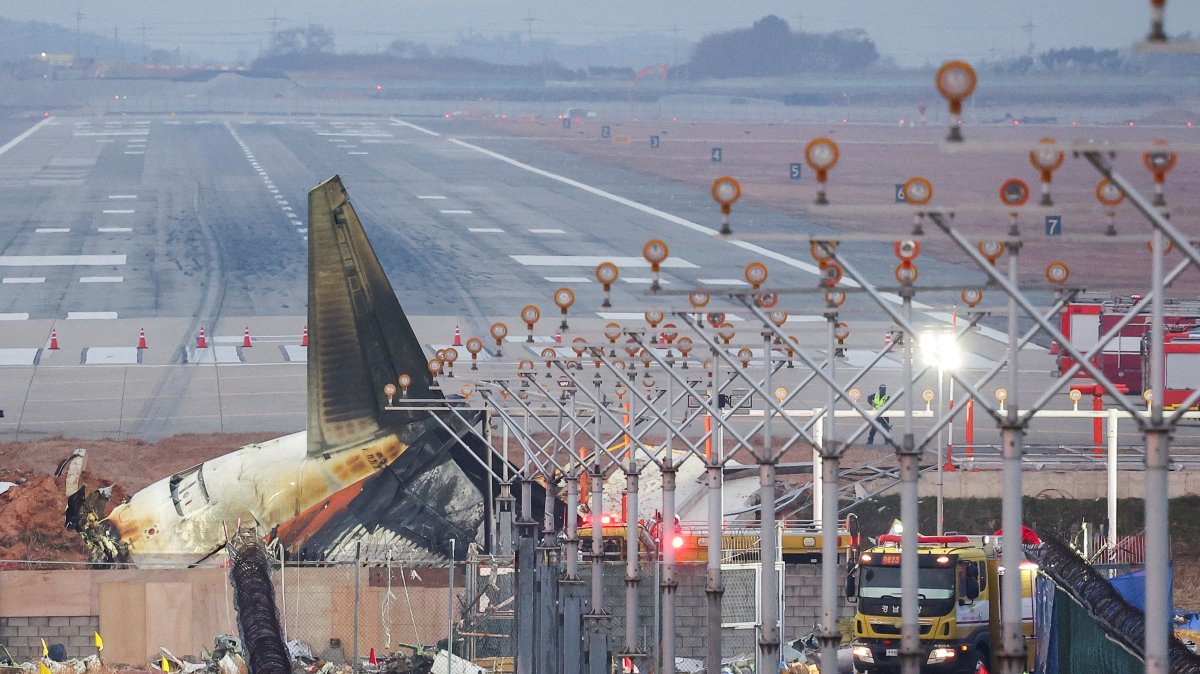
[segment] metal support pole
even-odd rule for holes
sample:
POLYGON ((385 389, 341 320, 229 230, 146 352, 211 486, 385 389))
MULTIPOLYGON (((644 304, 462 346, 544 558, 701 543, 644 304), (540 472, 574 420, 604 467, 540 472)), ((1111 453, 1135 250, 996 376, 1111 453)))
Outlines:
POLYGON ((354 601, 353 638, 352 648, 353 654, 352 667, 354 671, 360 670, 359 655, 359 626, 360 604, 360 581, 361 559, 361 541, 356 541, 355 550, 355 567, 354 580, 355 584, 354 601))
POLYGON ((638 620, 638 598, 640 582, 639 532, 638 525, 639 501, 639 470, 636 456, 631 450, 626 471, 626 551, 625 641, 624 647, 618 655, 634 659, 642 656, 637 644, 638 620))
POLYGON ((675 528, 676 469, 669 447, 661 468, 663 489, 663 521, 660 530, 660 547, 662 551, 662 629, 661 638, 662 658, 661 673, 666 674, 675 674, 675 636, 676 632, 675 593, 678 584, 675 573, 675 548, 674 544, 675 528))
POLYGON ((592 523, 591 606, 584 618, 588 637, 588 674, 608 674, 610 665, 609 648, 607 629, 608 614, 603 610, 603 566, 602 561, 603 551, 602 528, 598 525, 603 509, 603 476, 599 460, 599 448, 596 449, 591 473, 592 523))
MULTIPOLYGON (((837 546, 838 542, 838 483, 840 463, 840 453, 836 430, 836 406, 838 397, 834 387, 829 387, 826 411, 823 422, 813 428, 824 426, 821 441, 820 476, 814 476, 814 485, 820 480, 821 487, 819 496, 814 492, 814 504, 819 497, 822 501, 821 512, 822 560, 821 577, 821 622, 819 634, 821 649, 821 672, 837 672, 837 650, 841 637, 837 624, 838 614, 837 546)), ((833 356, 836 338, 837 314, 831 311, 827 314, 828 320, 827 367, 830 380, 836 381, 836 360, 833 356)))
POLYGON ((567 476, 567 510, 566 517, 567 535, 564 543, 566 550, 566 576, 560 582, 563 598, 563 638, 562 661, 564 674, 582 671, 581 652, 581 618, 582 612, 581 581, 578 574, 579 540, 578 536, 579 474, 578 469, 572 469, 567 476))
POLYGON ((451 538, 449 542, 450 546, 450 565, 448 569, 448 605, 447 624, 448 628, 447 647, 448 663, 453 662, 454 646, 454 615, 455 593, 455 539, 451 538))
POLYGON ((707 615, 706 671, 719 672, 722 655, 721 642, 721 601, 724 591, 721 578, 722 501, 721 485, 722 470, 719 464, 714 460, 707 466, 708 530, 708 551, 706 575, 707 615))
MULTIPOLYGON (((1168 647, 1170 636, 1169 619, 1171 608, 1169 569, 1169 509, 1168 472, 1170 461, 1169 441, 1170 425, 1164 423, 1163 406, 1161 402, 1152 406, 1145 432, 1145 528, 1146 532, 1145 603, 1145 656, 1146 674, 1165 674, 1170 671, 1168 647)), ((1166 242, 1162 227, 1156 226, 1152 236, 1152 279, 1155 296, 1152 304, 1150 334, 1150 388, 1161 398, 1164 386, 1164 378, 1163 262, 1166 242)))
MULTIPOLYGON (((1007 401, 1007 416, 1003 424, 1002 469, 1003 484, 1002 493, 1002 563, 1006 573, 1001 579, 1001 640, 999 657, 1002 674, 1021 674, 1025 669, 1025 647, 1022 617, 1021 563, 1024 559, 1022 544, 1022 478, 1021 469, 1024 427, 1020 420, 1019 403, 1019 354, 1017 301, 1014 293, 1009 293, 1008 310, 1008 368, 1009 392, 1007 401)), ((1016 289, 1020 243, 1009 244, 1008 280, 1016 289)))
MULTIPOLYGON (((914 383, 913 378, 913 345, 916 335, 909 330, 903 334, 903 380, 902 389, 905 412, 905 427, 898 454, 901 479, 900 502, 903 531, 901 537, 901 631, 900 656, 902 674, 918 674, 924 656, 919 642, 918 503, 918 487, 920 450, 914 445, 913 422, 914 383)), ((901 290, 904 326, 911 326, 913 288, 906 284, 901 290)))
POLYGON ((533 674, 536 670, 534 654, 536 631, 535 619, 537 611, 536 594, 536 534, 537 522, 533 518, 531 503, 531 495, 534 482, 528 475, 522 478, 520 508, 517 521, 516 564, 517 586, 515 613, 517 624, 517 645, 516 668, 517 674, 533 674))
POLYGON ((1117 543, 1117 476, 1118 454, 1118 410, 1110 408, 1108 412, 1107 427, 1108 452, 1107 461, 1107 491, 1108 547, 1110 551, 1115 551, 1117 543))
MULTIPOLYGON (((945 445, 942 438, 942 430, 939 428, 937 442, 937 461, 936 472, 937 482, 936 505, 936 535, 941 536, 944 532, 944 465, 945 459, 944 455, 945 445)), ((939 414, 942 408, 943 400, 943 369, 940 354, 937 369, 937 402, 939 414)))
MULTIPOLYGON (((775 672, 780 661, 780 637, 778 627, 778 589, 776 571, 776 505, 775 490, 777 458, 773 451, 771 428, 774 407, 764 398, 766 406, 763 429, 763 449, 760 456, 760 548, 761 572, 760 631, 758 661, 758 672, 775 672)), ((772 392, 771 377, 771 353, 769 347, 764 354, 765 391, 772 392)))

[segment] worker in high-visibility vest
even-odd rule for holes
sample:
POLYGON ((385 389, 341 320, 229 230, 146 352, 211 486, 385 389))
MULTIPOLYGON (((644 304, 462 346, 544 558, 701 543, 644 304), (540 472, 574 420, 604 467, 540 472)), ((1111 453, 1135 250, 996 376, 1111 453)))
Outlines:
MULTIPOLYGON (((881 384, 877 393, 871 395, 869 401, 873 408, 877 413, 883 410, 884 407, 890 398, 886 392, 886 385, 881 384)), ((882 427, 891 433, 891 425, 889 419, 881 415, 877 415, 877 420, 882 427)), ((877 430, 876 426, 872 425, 869 431, 867 445, 873 445, 877 430)))

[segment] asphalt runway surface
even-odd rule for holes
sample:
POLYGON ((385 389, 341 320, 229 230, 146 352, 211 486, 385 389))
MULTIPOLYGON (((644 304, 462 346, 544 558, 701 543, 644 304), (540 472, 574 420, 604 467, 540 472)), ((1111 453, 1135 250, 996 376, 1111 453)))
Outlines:
MULTIPOLYGON (((430 349, 449 344, 456 324, 466 336, 484 336, 491 321, 505 320, 513 340, 525 333, 517 314, 526 303, 542 307, 537 346, 505 348, 506 364, 552 343, 559 316, 550 296, 556 287, 572 286, 577 296, 566 341, 580 334, 596 339, 607 320, 635 322, 649 305, 683 310, 685 296, 645 297, 651 274, 640 252, 647 239, 662 238, 671 248, 661 276, 666 290, 745 288, 744 265, 756 259, 768 264, 771 287, 814 289, 810 294, 785 295, 781 306, 792 314, 787 328, 819 355, 827 330, 816 293, 817 271, 806 244, 727 241, 714 236, 721 217, 708 192, 639 174, 524 140, 498 137, 463 120, 329 117, 124 116, 0 121, 0 197, 7 206, 0 222, 0 407, 0 435, 10 440, 46 436, 157 438, 184 432, 289 431, 304 427, 304 352, 299 343, 306 318, 306 191, 332 174, 340 174, 402 304, 430 349), (592 275, 599 260, 615 260, 622 269, 609 309, 600 309, 602 290, 592 275), (210 349, 195 350, 199 328, 206 328, 210 349), (143 329, 148 349, 136 348, 143 329), (246 329, 254 347, 242 348, 246 329), (53 329, 60 349, 50 349, 53 329)), ((848 363, 858 367, 880 346, 891 320, 861 295, 848 304, 842 318, 852 325, 848 363)), ((769 232, 818 226, 768 209, 738 204, 739 231, 769 232)), ((891 246, 858 244, 853 261, 875 283, 895 286, 891 246)), ((1003 358, 1002 334, 990 328, 968 336, 968 370, 981 371, 1003 358)), ((945 326, 956 291, 921 293, 914 318, 920 325, 945 326)), ((1032 391, 1050 384, 1051 355, 1034 346, 1020 365, 1032 391)), ((920 284, 955 287, 963 270, 925 261, 920 284)), ((890 358, 860 386, 869 393, 879 381, 899 386, 899 361, 890 358)), ((752 318, 747 310, 716 302, 737 326, 752 318)), ((814 389, 813 405, 825 397, 814 389)))

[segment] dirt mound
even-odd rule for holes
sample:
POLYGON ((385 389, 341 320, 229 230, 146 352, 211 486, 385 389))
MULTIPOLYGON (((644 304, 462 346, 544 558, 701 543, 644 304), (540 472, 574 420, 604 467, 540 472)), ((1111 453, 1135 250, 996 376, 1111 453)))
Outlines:
POLYGON ((15 560, 88 561, 88 551, 81 538, 65 528, 65 511, 68 499, 64 491, 65 478, 24 474, 17 471, 0 471, 0 481, 15 482, 0 498, 0 569, 31 568, 27 565, 14 563, 15 560))

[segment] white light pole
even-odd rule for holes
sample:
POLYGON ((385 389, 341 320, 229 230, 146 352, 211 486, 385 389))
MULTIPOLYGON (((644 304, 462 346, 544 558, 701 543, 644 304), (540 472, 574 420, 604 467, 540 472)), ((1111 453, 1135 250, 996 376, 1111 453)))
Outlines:
MULTIPOLYGON (((926 365, 937 367, 937 398, 940 417, 944 407, 943 387, 944 373, 957 369, 960 365, 960 354, 955 335, 951 332, 935 332, 929 331, 921 334, 919 343, 921 352, 926 365)), ((944 489, 943 478, 947 441, 943 441, 943 431, 939 429, 938 438, 937 477, 937 495, 936 532, 939 536, 944 534, 944 489)))

